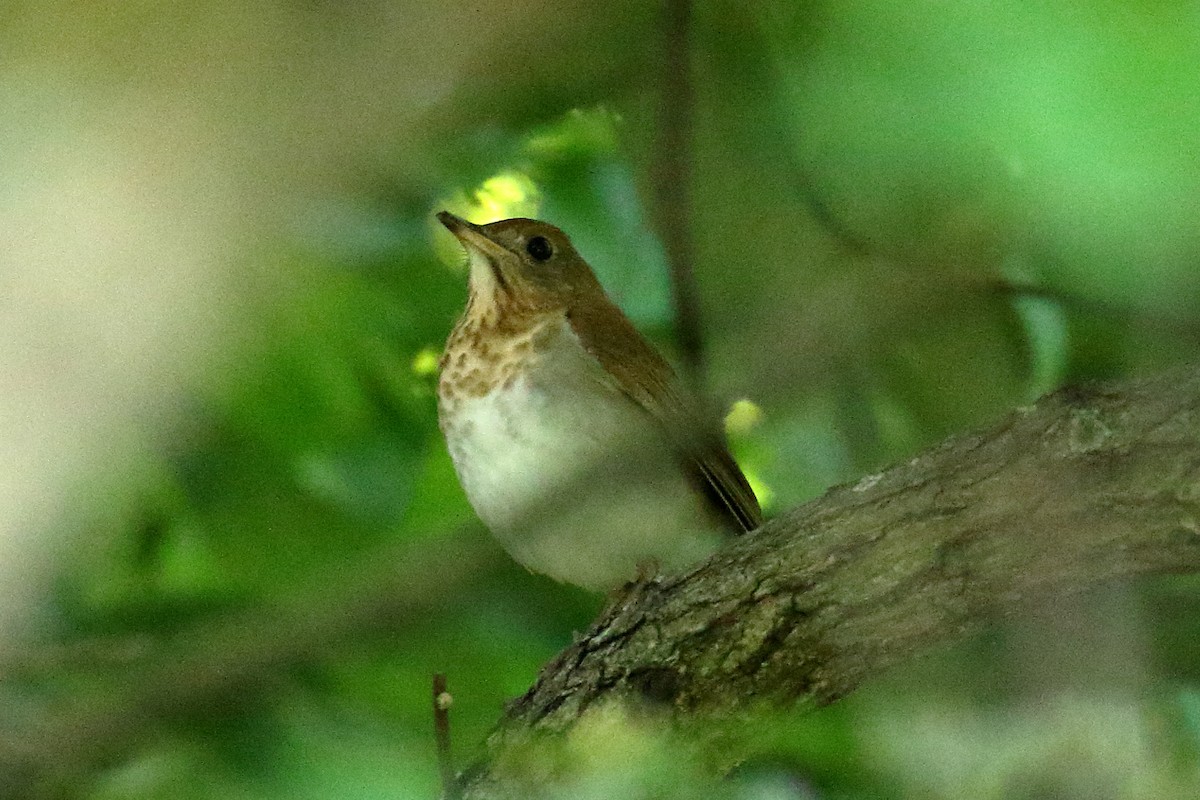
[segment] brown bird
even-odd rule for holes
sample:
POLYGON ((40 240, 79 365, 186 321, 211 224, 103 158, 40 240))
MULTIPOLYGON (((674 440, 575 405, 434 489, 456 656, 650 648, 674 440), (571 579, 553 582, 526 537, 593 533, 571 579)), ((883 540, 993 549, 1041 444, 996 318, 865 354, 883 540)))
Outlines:
POLYGON ((530 219, 510 219, 479 226, 444 211, 437 218, 459 239, 469 255, 469 299, 442 355, 438 393, 439 421, 458 475, 474 510, 515 559, 531 570, 592 589, 613 589, 650 563, 677 569, 707 556, 725 534, 751 531, 763 521, 758 501, 727 448, 720 426, 685 389, 675 373, 611 300, 564 233, 550 224, 530 219))

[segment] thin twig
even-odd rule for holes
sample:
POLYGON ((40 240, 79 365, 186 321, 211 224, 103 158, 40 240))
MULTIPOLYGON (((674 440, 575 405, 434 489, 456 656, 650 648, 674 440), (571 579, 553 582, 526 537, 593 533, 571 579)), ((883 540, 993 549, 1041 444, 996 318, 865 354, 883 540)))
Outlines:
POLYGON ((437 673, 433 675, 432 688, 432 699, 437 755, 443 790, 442 796, 447 800, 459 800, 461 792, 454 768, 451 747, 449 709, 452 704, 452 697, 447 689, 447 681, 445 673, 437 673))
MULTIPOLYGON (((441 538, 436 550, 406 546, 375 551, 336 580, 325 574, 290 597, 198 624, 169 637, 155 638, 142 659, 95 664, 99 668, 122 666, 105 690, 72 696, 71 702, 43 709, 36 715, 7 714, 0 742, 0 796, 58 797, 102 765, 117 763, 152 739, 158 729, 198 710, 224 706, 231 698, 267 693, 280 684, 280 676, 297 665, 334 658, 337 649, 370 632, 403 630, 406 625, 444 611, 455 598, 455 589, 481 579, 494 564, 496 552, 480 545, 480 536, 463 534, 441 538)), ((31 657, 28 661, 73 670, 93 667, 91 661, 59 661, 59 649, 53 649, 44 657, 31 657)), ((28 673, 8 666, 12 656, 0 653, 5 672, 1 678, 19 679, 28 673)), ((0 678, 0 688, 11 694, 13 685, 0 678)))
POLYGON ((659 82, 661 95, 658 147, 654 160, 652 195, 652 210, 663 245, 670 273, 678 341, 685 379, 696 389, 702 384, 704 369, 703 340, 699 300, 693 266, 695 254, 691 230, 691 185, 690 162, 692 154, 694 98, 690 59, 690 34, 691 0, 667 0, 665 6, 664 32, 665 50, 659 82))
POLYGON ((1016 281, 1003 278, 989 278, 983 282, 984 288, 1015 299, 1045 300, 1065 310, 1131 322, 1148 330, 1196 336, 1200 331, 1190 318, 1182 314, 1175 316, 1128 304, 1124 305, 1099 297, 1093 297, 1055 287, 1024 281, 1016 281))
POLYGON ((828 235, 849 253, 860 256, 872 256, 872 249, 869 243, 855 235, 837 215, 827 201, 818 190, 811 178, 801 170, 794 169, 796 191, 800 201, 807 209, 814 222, 828 235))

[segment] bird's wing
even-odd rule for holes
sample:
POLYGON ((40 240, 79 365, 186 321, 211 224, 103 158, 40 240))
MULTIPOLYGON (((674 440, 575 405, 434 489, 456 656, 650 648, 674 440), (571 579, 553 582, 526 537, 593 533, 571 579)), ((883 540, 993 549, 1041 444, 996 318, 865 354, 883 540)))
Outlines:
POLYGON ((568 311, 567 320, 585 348, 615 379, 623 393, 662 424, 678 447, 683 468, 693 486, 700 491, 710 508, 734 534, 753 530, 762 523, 762 513, 754 493, 728 450, 720 427, 700 410, 697 403, 684 389, 671 367, 641 336, 615 305, 605 308, 593 301, 568 311), (604 324, 595 324, 602 316, 604 324))

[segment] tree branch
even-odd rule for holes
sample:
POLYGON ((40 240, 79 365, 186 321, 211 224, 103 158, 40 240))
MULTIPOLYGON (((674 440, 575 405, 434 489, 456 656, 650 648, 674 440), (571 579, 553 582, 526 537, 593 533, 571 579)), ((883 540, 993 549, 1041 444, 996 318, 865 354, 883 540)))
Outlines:
MULTIPOLYGON (((773 520, 689 573, 642 584, 546 667, 529 693, 511 705, 491 745, 491 760, 532 731, 563 731, 595 704, 612 699, 646 701, 678 715, 732 711, 754 703, 788 704, 802 698, 827 704, 898 662, 1051 598, 1076 594, 1110 581, 1148 574, 1200 571, 1200 368, 1121 385, 1058 392, 1011 414, 991 430, 955 438, 905 463, 831 491, 823 497, 773 520)), ((467 796, 486 796, 493 780, 486 762, 471 771, 467 796)))

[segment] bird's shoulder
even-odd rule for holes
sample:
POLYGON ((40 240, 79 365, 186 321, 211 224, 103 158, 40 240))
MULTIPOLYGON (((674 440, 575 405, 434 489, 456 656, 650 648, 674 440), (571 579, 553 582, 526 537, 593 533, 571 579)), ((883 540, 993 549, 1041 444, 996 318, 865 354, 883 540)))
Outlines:
POLYGON ((760 506, 744 475, 728 450, 719 423, 683 385, 669 364, 644 338, 618 308, 605 298, 603 303, 591 303, 566 310, 566 321, 585 350, 596 359, 622 392, 662 425, 676 448, 689 479, 705 499, 712 512, 726 523, 725 527, 736 533, 752 530, 763 522, 760 506))

